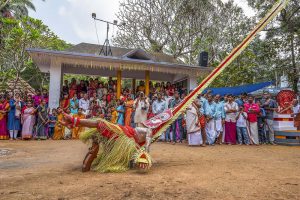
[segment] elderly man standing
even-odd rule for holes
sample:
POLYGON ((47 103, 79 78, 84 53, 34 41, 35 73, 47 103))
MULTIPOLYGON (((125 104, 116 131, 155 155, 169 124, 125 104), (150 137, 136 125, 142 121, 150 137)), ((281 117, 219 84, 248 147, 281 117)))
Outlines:
MULTIPOLYGON (((172 139, 174 145, 177 142, 182 142, 182 136, 183 132, 182 121, 183 118, 181 114, 168 129, 166 132, 166 140, 168 141, 170 136, 171 140, 172 139), (170 134, 170 129, 172 129, 173 136, 171 139, 170 134), (179 140, 179 141, 176 140, 180 139, 179 140)), ((175 108, 181 101, 180 96, 177 90, 176 92, 175 90, 174 95, 174 99, 171 100, 169 106, 169 108, 175 108)))
POLYGON ((271 94, 268 92, 264 92, 264 96, 261 101, 261 105, 264 109, 266 112, 266 129, 268 134, 267 141, 269 143, 274 145, 274 138, 273 121, 273 112, 277 110, 278 106, 275 100, 271 98, 271 94))
POLYGON ((202 138, 203 142, 202 146, 205 146, 206 144, 206 118, 209 113, 210 107, 208 106, 208 102, 206 98, 202 95, 204 94, 200 94, 198 98, 199 100, 199 108, 200 114, 199 119, 201 130, 202 138))
POLYGON ((81 108, 83 112, 83 114, 87 116, 88 114, 89 116, 90 104, 90 100, 88 99, 88 95, 86 92, 83 97, 83 99, 82 97, 79 101, 79 108, 81 108))
MULTIPOLYGON (((162 95, 163 94, 159 93, 157 95, 157 99, 153 102, 152 107, 152 111, 154 115, 157 115, 163 112, 168 108, 167 104, 165 100, 163 100, 162 95)), ((162 140, 166 141, 168 138, 167 133, 168 135, 168 130, 166 133, 161 135, 160 140, 162 140)))
POLYGON ((258 113, 259 115, 260 109, 258 105, 254 103, 254 99, 253 96, 249 96, 248 101, 249 102, 244 104, 245 112, 246 112, 248 116, 249 127, 250 139, 252 139, 254 144, 259 145, 258 129, 257 118, 258 113))
POLYGON ((207 118, 206 129, 207 141, 209 145, 214 145, 215 141, 217 136, 215 128, 215 116, 216 104, 213 100, 213 98, 212 94, 207 94, 208 110, 206 114, 207 118))
POLYGON ((158 93, 157 98, 158 99, 154 101, 152 105, 152 111, 154 115, 157 115, 163 112, 168 108, 167 105, 166 101, 163 100, 162 97, 161 93, 158 93))
POLYGON ((187 108, 186 115, 186 125, 188 142, 189 146, 193 146, 200 145, 204 146, 206 145, 202 142, 201 129, 199 122, 200 113, 199 111, 200 105, 198 99, 197 99, 187 108))

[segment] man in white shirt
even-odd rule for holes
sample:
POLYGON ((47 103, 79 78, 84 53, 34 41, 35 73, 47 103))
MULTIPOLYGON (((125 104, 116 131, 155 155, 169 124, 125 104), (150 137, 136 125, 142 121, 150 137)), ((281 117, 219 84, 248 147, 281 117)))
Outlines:
POLYGON ((162 95, 159 93, 157 96, 157 100, 154 101, 152 107, 152 112, 156 115, 160 114, 161 113, 167 109, 168 108, 166 103, 167 102, 162 99, 162 95))
POLYGON ((79 108, 82 108, 84 114, 87 115, 89 114, 90 104, 90 102, 88 98, 88 94, 85 93, 83 97, 83 99, 82 97, 79 101, 79 108))
POLYGON ((233 95, 230 94, 227 96, 228 100, 229 101, 224 104, 224 109, 226 114, 225 119, 225 140, 224 140, 226 144, 236 144, 236 114, 238 111, 238 104, 235 102, 234 101, 233 95))

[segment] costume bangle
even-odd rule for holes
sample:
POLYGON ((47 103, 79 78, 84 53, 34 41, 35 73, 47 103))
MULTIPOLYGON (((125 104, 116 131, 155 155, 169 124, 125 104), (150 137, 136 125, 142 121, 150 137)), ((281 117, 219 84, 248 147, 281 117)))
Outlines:
POLYGON ((77 122, 76 122, 75 126, 78 127, 80 123, 80 118, 77 118, 77 122))
POLYGON ((75 127, 78 127, 80 123, 80 118, 76 118, 77 120, 75 124, 75 127))

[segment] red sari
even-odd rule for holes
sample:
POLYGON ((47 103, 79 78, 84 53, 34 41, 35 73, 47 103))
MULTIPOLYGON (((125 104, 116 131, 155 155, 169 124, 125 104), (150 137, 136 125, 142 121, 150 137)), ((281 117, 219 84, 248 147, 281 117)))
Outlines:
POLYGON ((63 99, 60 104, 63 110, 66 112, 70 105, 70 100, 68 99, 63 99))
POLYGON ((73 98, 74 96, 77 92, 77 87, 76 83, 72 83, 70 87, 69 94, 69 98, 73 98))
POLYGON ((9 109, 9 105, 7 101, 2 102, 4 103, 0 103, 0 111, 3 111, 1 112, 0 113, 0 140, 5 140, 9 139, 8 130, 7 132, 7 112, 9 109), (2 113, 2 112, 6 112, 6 113, 2 113))

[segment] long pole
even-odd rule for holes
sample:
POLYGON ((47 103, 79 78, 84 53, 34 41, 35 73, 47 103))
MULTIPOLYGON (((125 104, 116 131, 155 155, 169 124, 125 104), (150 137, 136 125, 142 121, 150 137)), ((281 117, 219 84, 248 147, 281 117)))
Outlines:
POLYGON ((211 82, 215 80, 220 73, 241 54, 244 50, 261 30, 263 30, 266 25, 277 16, 277 15, 287 4, 289 0, 281 0, 275 4, 267 14, 256 26, 240 44, 234 49, 232 51, 210 74, 182 101, 179 105, 172 110, 173 117, 168 121, 163 124, 157 128, 152 131, 154 135, 153 140, 154 141, 160 137, 160 135, 164 133, 167 129, 192 102, 196 99, 198 95, 202 92, 209 86, 211 82))

